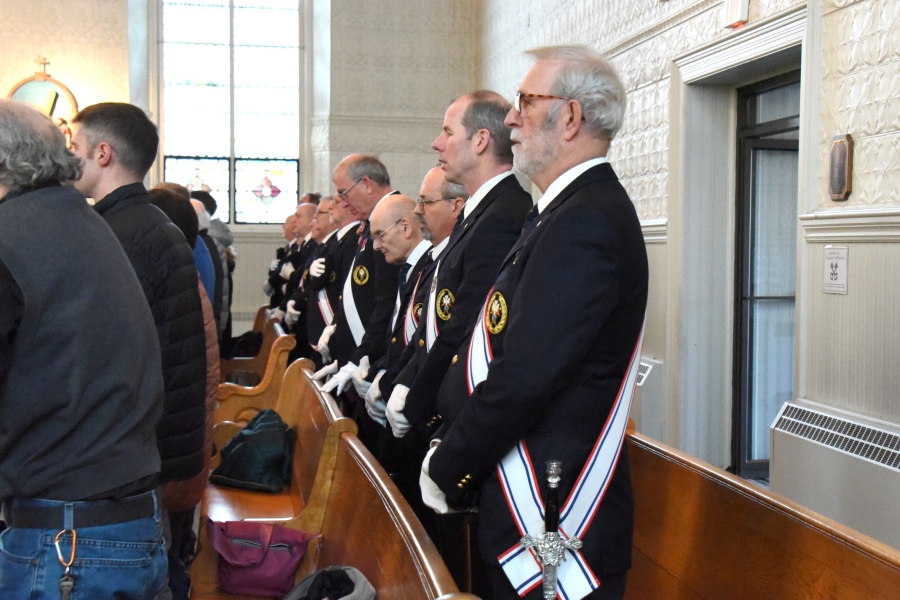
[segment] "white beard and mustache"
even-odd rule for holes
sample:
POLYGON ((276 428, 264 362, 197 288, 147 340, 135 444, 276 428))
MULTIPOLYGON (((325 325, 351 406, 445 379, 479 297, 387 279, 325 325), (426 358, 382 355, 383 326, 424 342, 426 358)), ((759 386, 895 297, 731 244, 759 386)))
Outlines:
POLYGON ((535 130, 528 140, 523 140, 519 134, 521 129, 513 129, 510 137, 513 142, 514 166, 519 172, 531 177, 545 170, 553 162, 558 146, 556 142, 558 136, 552 124, 548 127, 546 122, 535 130))

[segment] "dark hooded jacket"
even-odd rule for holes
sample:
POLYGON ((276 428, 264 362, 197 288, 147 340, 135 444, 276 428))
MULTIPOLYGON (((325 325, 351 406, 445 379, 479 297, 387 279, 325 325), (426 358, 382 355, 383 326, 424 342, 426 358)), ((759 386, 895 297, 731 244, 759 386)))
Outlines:
POLYGON ((190 478, 201 471, 203 463, 205 412, 206 354, 204 323, 198 288, 198 275, 191 248, 180 231, 163 212, 151 204, 146 190, 140 182, 119 187, 93 206, 105 220, 121 243, 136 273, 152 312, 160 344, 165 395, 163 415, 157 429, 157 441, 162 463, 160 479, 162 483, 190 478))

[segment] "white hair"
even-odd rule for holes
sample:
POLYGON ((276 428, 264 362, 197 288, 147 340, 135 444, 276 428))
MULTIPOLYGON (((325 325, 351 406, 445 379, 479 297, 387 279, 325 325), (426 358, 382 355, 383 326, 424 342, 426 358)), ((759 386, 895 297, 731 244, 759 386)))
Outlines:
POLYGON ((64 136, 57 126, 47 117, 28 105, 12 100, 0 100, 0 183, 12 194, 42 185, 75 181, 82 176, 82 161, 67 150, 64 136))
POLYGON ((204 205, 201 201, 192 198, 190 201, 196 213, 198 218, 199 230, 209 229, 211 221, 211 218, 204 205))
MULTIPOLYGON (((560 61, 563 65, 556 80, 549 90, 551 94, 577 100, 581 106, 587 128, 595 137, 612 140, 623 124, 626 106, 626 92, 612 64, 598 52, 586 46, 547 46, 530 50, 525 53, 537 60, 560 61)), ((561 104, 548 112, 548 122, 554 122, 561 107, 561 104)))

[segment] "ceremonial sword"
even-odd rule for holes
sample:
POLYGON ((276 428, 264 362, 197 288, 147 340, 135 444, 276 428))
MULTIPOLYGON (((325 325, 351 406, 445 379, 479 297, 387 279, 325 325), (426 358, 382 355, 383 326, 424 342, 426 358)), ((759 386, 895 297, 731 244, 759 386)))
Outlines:
POLYGON ((558 461, 547 461, 547 474, 548 488, 545 500, 545 530, 541 538, 526 534, 519 543, 526 548, 533 548, 542 569, 543 595, 544 600, 554 600, 557 595, 557 568, 560 562, 565 560, 565 549, 576 550, 582 548, 582 541, 576 538, 563 540, 558 530, 560 511, 558 486, 560 478, 562 462, 558 461))

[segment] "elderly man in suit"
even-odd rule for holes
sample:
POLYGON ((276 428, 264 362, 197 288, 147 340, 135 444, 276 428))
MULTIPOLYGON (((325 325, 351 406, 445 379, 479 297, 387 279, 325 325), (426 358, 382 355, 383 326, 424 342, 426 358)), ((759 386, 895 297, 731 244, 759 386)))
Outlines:
POLYGON ((452 422, 423 461, 421 483, 425 502, 438 510, 463 509, 477 503, 481 521, 480 548, 491 574, 496 598, 540 598, 541 568, 530 551, 518 543, 525 533, 540 536, 544 531, 545 461, 561 460, 559 531, 564 539, 580 538, 581 550, 566 550, 566 560, 558 566, 559 590, 565 598, 618 599, 624 595, 626 573, 631 561, 633 510, 627 452, 623 442, 639 357, 648 286, 648 264, 638 218, 633 205, 606 158, 611 140, 622 125, 626 94, 611 64, 590 48, 569 46, 541 48, 528 52, 537 61, 523 81, 506 121, 512 129, 516 165, 544 194, 528 218, 521 237, 506 258, 488 295, 471 338, 460 347, 460 359, 446 376, 439 411, 452 422))

